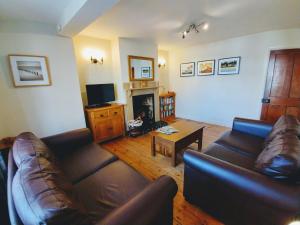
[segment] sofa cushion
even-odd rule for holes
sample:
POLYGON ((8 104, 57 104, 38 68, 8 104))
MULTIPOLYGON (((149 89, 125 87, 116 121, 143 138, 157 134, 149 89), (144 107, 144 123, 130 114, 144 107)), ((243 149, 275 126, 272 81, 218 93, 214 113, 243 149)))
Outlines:
POLYGON ((232 150, 232 149, 229 148, 222 145, 216 144, 217 143, 213 143, 207 147, 204 151, 204 153, 211 156, 236 165, 249 169, 253 169, 255 159, 251 158, 232 150))
POLYGON ((262 150, 263 148, 264 139, 260 137, 252 135, 237 131, 231 130, 233 131, 228 131, 223 134, 215 143, 226 146, 228 148, 230 148, 235 151, 248 157, 256 158, 262 150))
POLYGON ((274 125, 271 132, 270 133, 267 137, 265 141, 265 146, 269 143, 278 135, 286 133, 291 133, 295 135, 300 136, 300 124, 296 117, 289 115, 282 115, 277 121, 274 125))
POLYGON ((69 180, 75 183, 95 172, 110 163, 117 160, 117 157, 105 150, 95 143, 91 143, 81 147, 80 149, 71 153, 66 157, 59 160, 60 166, 69 180))
POLYGON ((43 155, 43 156, 48 158, 52 157, 52 155, 50 151, 46 145, 38 138, 32 133, 28 132, 24 132, 16 137, 16 139, 13 145, 13 156, 16 164, 18 168, 23 160, 27 160, 36 156, 37 155, 43 155))
POLYGON ((148 180, 122 161, 118 160, 109 164, 95 173, 82 180, 78 184, 74 185, 73 192, 74 199, 86 208, 90 216, 96 219, 102 218, 114 209, 126 202, 134 196, 141 191, 149 184, 148 180))
POLYGON ((266 146, 262 152, 258 157, 255 164, 255 169, 260 172, 269 176, 273 177, 277 179, 284 179, 293 180, 298 179, 299 174, 300 170, 300 142, 299 138, 295 135, 290 133, 286 133, 282 134, 277 134, 275 138, 269 143, 266 146))
POLYGON ((63 224, 91 224, 91 220, 72 200, 66 193, 67 190, 70 190, 70 186, 63 177, 59 169, 54 166, 49 160, 42 156, 37 156, 22 161, 16 174, 14 177, 12 186, 13 198, 18 214, 24 224, 56 224, 54 225, 63 224))

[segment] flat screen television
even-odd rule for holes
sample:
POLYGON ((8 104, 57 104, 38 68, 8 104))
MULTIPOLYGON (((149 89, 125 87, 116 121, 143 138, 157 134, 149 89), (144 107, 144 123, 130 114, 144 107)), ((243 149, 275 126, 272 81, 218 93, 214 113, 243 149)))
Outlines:
POLYGON ((110 84, 92 84, 86 85, 87 96, 88 100, 88 106, 91 107, 98 107, 110 105, 107 103, 115 100, 114 85, 113 83, 108 83, 110 84))

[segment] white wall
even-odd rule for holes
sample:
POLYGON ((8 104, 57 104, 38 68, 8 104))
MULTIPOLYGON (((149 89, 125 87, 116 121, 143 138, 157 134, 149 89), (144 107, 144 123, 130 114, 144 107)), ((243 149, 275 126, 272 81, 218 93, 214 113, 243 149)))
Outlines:
POLYGON ((170 88, 176 92, 176 97, 177 101, 176 112, 177 116, 227 126, 231 126, 233 118, 237 116, 249 118, 259 119, 261 110, 261 101, 263 94, 270 50, 274 49, 295 48, 300 48, 300 29, 291 29, 289 30, 283 30, 267 32, 226 40, 209 44, 195 46, 181 50, 176 50, 170 51, 169 57, 170 63, 169 79, 170 83, 170 88), (226 76, 190 77, 180 77, 180 63, 187 62, 195 62, 208 59, 217 59, 234 56, 241 56, 241 68, 239 75, 226 76))
POLYGON ((73 49, 72 40, 68 38, 46 35, 32 34, 0 33, 0 102, 1 106, 0 121, 0 138, 7 136, 14 136, 24 131, 31 131, 41 137, 79 128, 85 127, 85 123, 83 110, 81 102, 79 82, 76 67, 73 49), (47 56, 52 80, 52 86, 37 87, 15 88, 13 86, 11 75, 9 71, 9 65, 7 57, 8 54, 23 54, 47 56))
POLYGON ((113 40, 113 44, 112 48, 113 54, 114 79, 117 87, 118 93, 118 102, 126 104, 126 98, 125 91, 123 87, 123 82, 129 82, 128 56, 129 55, 149 57, 154 58, 154 72, 155 80, 158 80, 158 71, 157 62, 158 54, 157 45, 153 42, 139 40, 135 39, 123 38, 120 38, 113 40))
POLYGON ((154 58, 154 66, 155 64, 154 72, 155 80, 158 80, 157 69, 158 69, 157 64, 158 53, 157 46, 154 42, 143 41, 134 39, 123 38, 119 38, 119 47, 121 63, 121 74, 123 82, 128 82, 129 80, 128 59, 128 55, 140 56, 154 58))
POLYGON ((77 64, 77 68, 79 76, 81 92, 84 105, 88 104, 87 103, 86 90, 85 85, 88 84, 114 83, 113 75, 112 52, 111 42, 108 40, 101 39, 88 37, 84 36, 77 36, 73 38, 73 40, 77 64), (98 51, 103 52, 104 56, 104 64, 92 64, 89 59, 84 56, 84 51, 87 49, 92 49, 98 51))
POLYGON ((159 85, 161 86, 160 91, 160 92, 164 93, 165 92, 170 91, 169 86, 169 55, 168 51, 163 50, 159 50, 158 53, 158 60, 161 56, 161 58, 165 59, 166 65, 164 67, 158 68, 158 73, 159 85))

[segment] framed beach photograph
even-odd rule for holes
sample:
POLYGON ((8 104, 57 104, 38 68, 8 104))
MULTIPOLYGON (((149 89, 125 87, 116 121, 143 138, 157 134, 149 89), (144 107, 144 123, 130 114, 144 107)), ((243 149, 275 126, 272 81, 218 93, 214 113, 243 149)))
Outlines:
POLYGON ((214 75, 215 67, 215 60, 206 60, 204 61, 198 61, 197 64, 197 75, 200 76, 207 76, 214 75))
POLYGON ((231 58, 227 58, 219 59, 218 62, 218 74, 221 75, 230 75, 239 74, 240 66, 241 57, 229 57, 231 58))
POLYGON ((189 62, 191 63, 181 63, 180 68, 180 76, 182 77, 186 77, 195 76, 195 63, 193 62, 189 62))
POLYGON ((151 68, 149 67, 141 67, 141 77, 144 78, 150 78, 150 76, 151 68))
POLYGON ((50 74, 48 68, 47 57, 43 56, 20 55, 8 55, 9 59, 13 81, 15 87, 36 86, 47 86, 51 85, 51 79, 50 74))

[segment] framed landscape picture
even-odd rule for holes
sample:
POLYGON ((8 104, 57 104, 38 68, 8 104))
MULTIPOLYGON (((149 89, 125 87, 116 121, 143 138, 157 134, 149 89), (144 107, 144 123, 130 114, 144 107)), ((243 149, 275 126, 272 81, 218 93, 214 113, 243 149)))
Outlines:
POLYGON ((43 56, 18 55, 8 55, 13 79, 14 86, 16 87, 33 86, 47 86, 51 85, 51 81, 50 74, 48 70, 48 68, 47 57, 43 56))
POLYGON ((197 75, 200 76, 205 76, 214 75, 215 67, 215 60, 207 60, 205 61, 198 61, 197 64, 197 75))
POLYGON ((141 77, 144 78, 150 78, 150 69, 151 71, 150 67, 141 67, 141 77))
POLYGON ((240 66, 241 57, 230 57, 232 58, 227 58, 219 59, 218 62, 218 74, 221 75, 228 75, 239 74, 240 66))
POLYGON ((180 68, 180 76, 182 77, 186 77, 195 76, 195 63, 193 62, 189 63, 181 63, 180 68))

